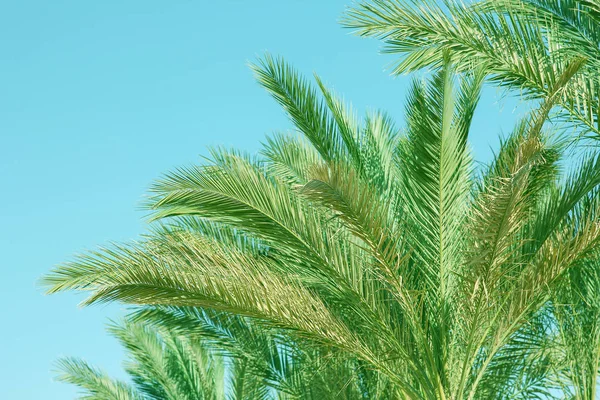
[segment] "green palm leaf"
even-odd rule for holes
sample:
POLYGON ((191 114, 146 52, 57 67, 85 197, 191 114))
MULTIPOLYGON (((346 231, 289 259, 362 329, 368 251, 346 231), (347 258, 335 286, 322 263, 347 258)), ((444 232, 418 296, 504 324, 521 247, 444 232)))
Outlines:
MULTIPOLYGON (((144 397, 190 399, 197 393, 240 398, 391 398, 414 399, 544 398, 554 390, 588 399, 597 376, 596 352, 574 368, 585 343, 597 344, 595 319, 594 281, 600 235, 598 192, 600 181, 597 153, 591 153, 563 174, 562 157, 567 147, 547 130, 550 111, 574 90, 573 82, 586 75, 587 60, 547 52, 544 30, 508 14, 492 19, 484 7, 468 20, 460 6, 448 5, 448 14, 425 14, 439 9, 433 2, 419 8, 402 8, 393 2, 376 2, 352 14, 365 34, 383 35, 392 43, 410 36, 407 46, 420 45, 433 38, 429 64, 440 68, 426 81, 415 81, 408 92, 405 129, 397 130, 389 117, 378 111, 361 119, 317 78, 317 92, 284 61, 267 56, 253 67, 258 79, 290 116, 297 132, 268 139, 261 154, 255 158, 236 151, 215 150, 206 164, 181 168, 157 181, 148 202, 153 228, 139 241, 89 252, 52 270, 42 281, 51 291, 78 290, 91 292, 84 304, 116 300, 140 306, 130 325, 114 330, 133 356, 129 371, 144 397), (483 81, 491 69, 494 79, 504 77, 508 85, 521 85, 541 100, 535 110, 516 126, 488 167, 476 173, 468 148, 470 129, 483 81), (481 56, 468 43, 451 42, 469 32, 469 40, 487 41, 470 24, 495 30, 478 65, 468 64, 469 57, 481 56), (220 358, 231 375, 226 390, 214 382, 222 382, 223 368, 214 357, 220 358), (506 64, 514 54, 527 57, 506 64)), ((401 68, 423 67, 422 52, 401 68)))

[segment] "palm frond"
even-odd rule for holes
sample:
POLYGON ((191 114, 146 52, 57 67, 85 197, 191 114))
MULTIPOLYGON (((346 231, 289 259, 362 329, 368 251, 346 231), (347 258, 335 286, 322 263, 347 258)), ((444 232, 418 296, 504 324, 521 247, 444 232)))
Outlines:
POLYGON ((112 400, 142 400, 145 398, 138 393, 131 387, 125 383, 114 380, 110 378, 104 373, 82 360, 74 358, 63 358, 57 362, 60 373, 58 380, 78 386, 83 391, 81 399, 112 400))
POLYGON ((418 70, 426 67, 439 68, 443 65, 443 53, 450 51, 459 71, 485 70, 490 79, 501 86, 516 90, 530 98, 543 99, 548 97, 550 88, 554 87, 562 72, 573 62, 584 64, 583 69, 571 78, 558 102, 563 110, 562 117, 577 124, 584 132, 590 131, 598 136, 598 82, 595 70, 598 58, 598 41, 597 30, 588 22, 580 23, 587 18, 587 8, 579 1, 512 0, 500 1, 485 1, 469 4, 453 1, 444 2, 445 7, 438 2, 426 1, 375 0, 359 4, 348 11, 343 23, 360 35, 380 38, 386 43, 385 52, 399 54, 403 58, 394 66, 393 73, 398 74, 418 70))

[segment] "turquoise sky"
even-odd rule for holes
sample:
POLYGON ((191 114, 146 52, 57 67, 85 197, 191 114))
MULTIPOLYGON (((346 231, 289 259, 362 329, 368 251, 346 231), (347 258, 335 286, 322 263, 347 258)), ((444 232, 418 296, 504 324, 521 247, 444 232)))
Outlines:
MULTIPOLYGON (((76 394, 72 387, 52 381, 54 360, 61 355, 78 355, 120 377, 123 352, 103 328, 109 317, 118 318, 126 308, 118 305, 77 308, 81 296, 70 294, 44 296, 35 281, 51 267, 78 252, 112 240, 131 240, 145 230, 139 203, 151 181, 172 168, 199 161, 207 146, 222 144, 255 152, 267 133, 290 128, 285 116, 253 79, 246 63, 267 51, 284 57, 308 75, 315 71, 361 111, 370 108, 386 109, 402 123, 403 101, 408 78, 390 78, 384 67, 393 59, 377 54, 378 42, 354 37, 336 22, 350 0, 190 1, 0 1, 0 246, 2 277, 0 331, 0 399, 70 399, 76 394)), ((519 112, 514 102, 499 99, 499 92, 487 88, 474 123, 473 146, 477 160, 486 161, 499 133, 509 131, 519 112)))

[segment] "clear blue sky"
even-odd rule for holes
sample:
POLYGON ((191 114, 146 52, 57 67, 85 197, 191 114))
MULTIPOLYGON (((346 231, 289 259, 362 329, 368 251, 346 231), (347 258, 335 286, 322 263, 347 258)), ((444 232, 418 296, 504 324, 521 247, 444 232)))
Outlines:
MULTIPOLYGON (((265 51, 284 56, 306 74, 315 71, 363 112, 367 108, 385 108, 401 123, 407 78, 391 78, 384 69, 391 59, 377 54, 378 42, 352 36, 336 22, 350 0, 176 1, 20 1, 0 1, 0 264, 2 275, 0 330, 0 399, 70 399, 76 394, 72 387, 52 381, 53 360, 62 355, 79 355, 120 377, 123 352, 104 329, 108 317, 118 317, 125 308, 119 305, 78 309, 81 296, 70 294, 45 296, 35 282, 43 273, 75 253, 112 240, 131 240, 144 230, 139 203, 151 181, 173 167, 199 161, 207 146, 221 144, 256 152, 265 134, 290 127, 284 115, 254 80, 246 64, 265 51)), ((495 89, 487 89, 475 120, 473 145, 477 159, 485 161, 500 131, 508 132, 516 117, 515 103, 500 99, 495 89)))

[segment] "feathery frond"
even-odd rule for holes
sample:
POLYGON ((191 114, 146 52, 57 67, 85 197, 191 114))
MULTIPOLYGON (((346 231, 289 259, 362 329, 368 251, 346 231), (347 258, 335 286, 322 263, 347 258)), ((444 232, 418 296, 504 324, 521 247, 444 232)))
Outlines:
POLYGON ((544 398, 559 390, 583 398, 595 395, 599 351, 580 356, 598 344, 597 306, 594 295, 600 235, 598 192, 600 181, 598 155, 592 152, 566 174, 560 160, 566 148, 546 130, 551 110, 574 90, 573 83, 584 76, 588 64, 573 55, 548 52, 544 30, 509 14, 493 17, 483 8, 470 18, 460 6, 452 4, 440 15, 437 4, 403 8, 396 3, 376 1, 351 14, 362 33, 383 36, 408 56, 399 67, 403 70, 424 67, 423 56, 432 55, 426 64, 439 68, 428 81, 415 81, 409 91, 404 128, 398 131, 387 115, 377 111, 361 119, 317 78, 317 91, 284 61, 268 56, 253 66, 259 81, 285 109, 297 132, 268 139, 260 155, 254 158, 236 151, 215 150, 206 164, 182 168, 155 182, 148 205, 154 228, 138 242, 111 246, 83 255, 54 269, 43 281, 50 291, 79 290, 91 293, 85 304, 116 300, 140 306, 127 329, 114 331, 132 354, 133 365, 127 368, 144 395, 153 398, 187 398, 200 391, 214 397, 223 392, 213 377, 222 375, 221 357, 231 375, 226 395, 238 398, 333 398, 472 399, 544 398), (482 84, 491 67, 492 78, 523 87, 540 100, 537 108, 517 125, 487 168, 476 174, 468 146, 471 124, 482 84), (495 29, 489 43, 473 26, 495 29), (481 42, 481 49, 473 47, 468 40, 481 42), (177 365, 177 376, 171 376, 171 365, 177 365))

